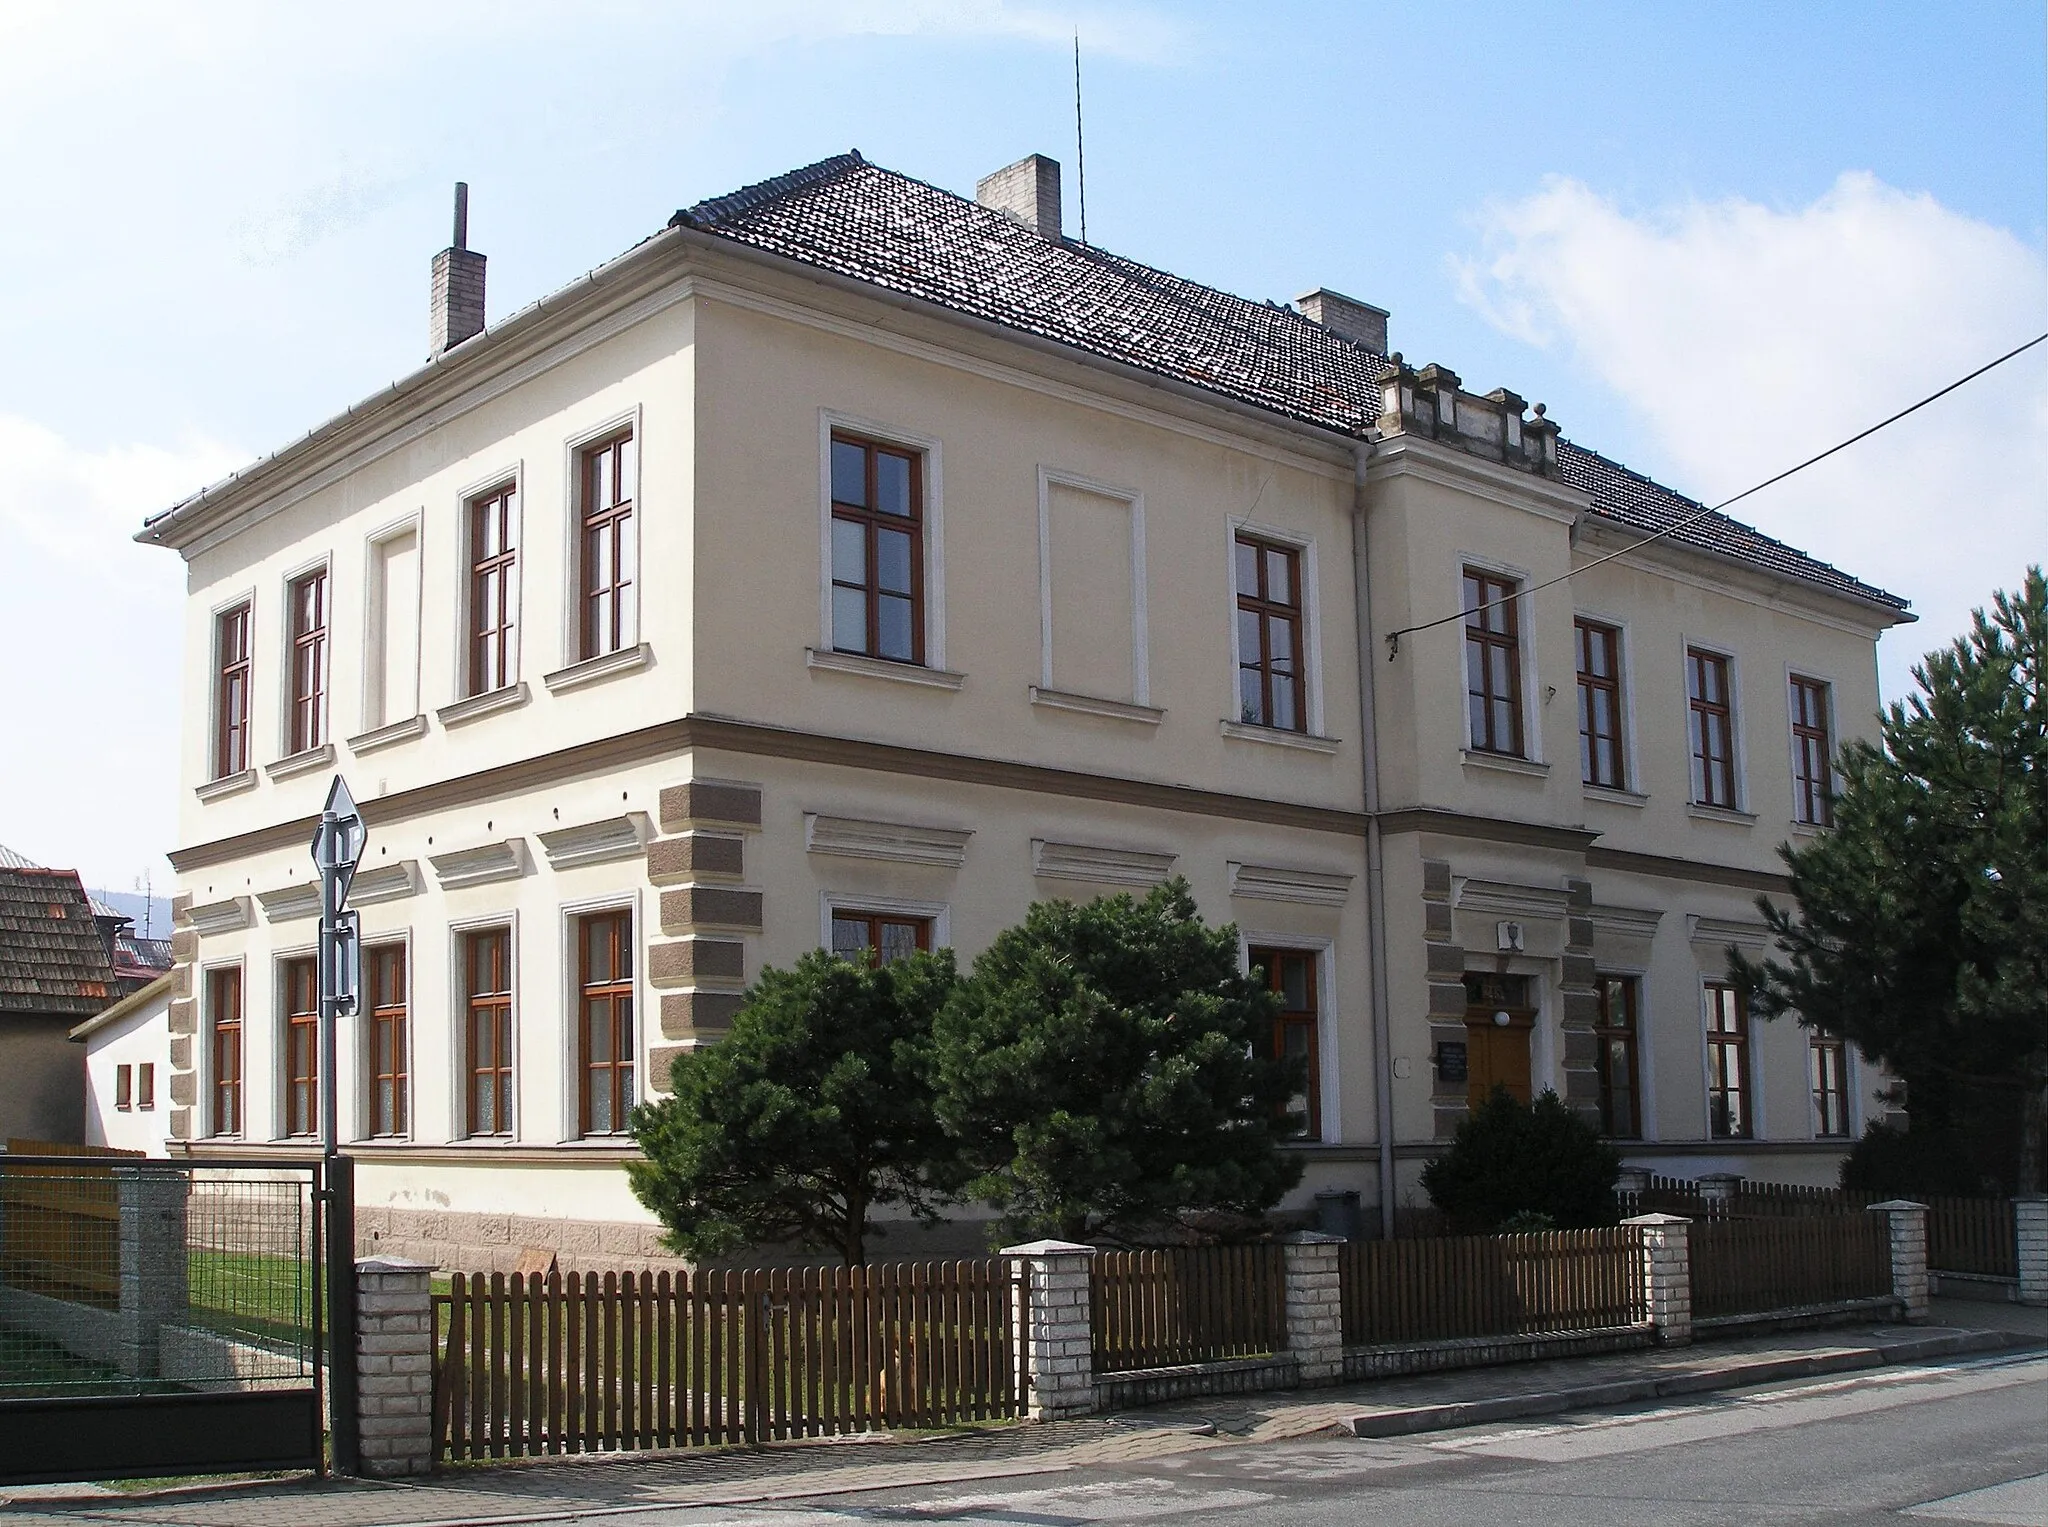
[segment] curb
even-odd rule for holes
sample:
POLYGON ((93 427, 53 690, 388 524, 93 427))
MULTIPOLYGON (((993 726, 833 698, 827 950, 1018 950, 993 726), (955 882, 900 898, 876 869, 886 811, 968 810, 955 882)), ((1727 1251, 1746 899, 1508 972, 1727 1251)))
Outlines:
POLYGON ((1362 1413, 1341 1424, 1352 1436, 1363 1439, 1399 1437, 1515 1419, 1626 1404, 1638 1401, 1744 1387, 2006 1348, 2022 1344, 2008 1332, 1965 1331, 1813 1354, 1739 1362, 1661 1376, 1617 1380, 1454 1403, 1396 1408, 1362 1413))

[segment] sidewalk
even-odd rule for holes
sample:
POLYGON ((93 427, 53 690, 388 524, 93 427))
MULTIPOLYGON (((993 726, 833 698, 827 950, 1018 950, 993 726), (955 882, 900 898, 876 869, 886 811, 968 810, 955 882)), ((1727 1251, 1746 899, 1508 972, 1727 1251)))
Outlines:
POLYGON ((181 1490, 141 1496, 88 1487, 52 1487, 0 1495, 8 1527, 272 1527, 364 1527, 533 1522, 572 1513, 622 1515, 680 1505, 726 1505, 1053 1473, 1081 1465, 1143 1461, 1181 1452, 1320 1435, 1395 1435, 1496 1419, 1901 1363, 1937 1360, 1960 1353, 2048 1343, 2048 1312, 1943 1300, 1931 1326, 1868 1326, 1717 1342, 1689 1348, 1504 1366, 1325 1389, 1197 1400, 1106 1417, 918 1437, 881 1437, 784 1444, 766 1448, 547 1460, 454 1468, 417 1484, 297 1481, 181 1490))

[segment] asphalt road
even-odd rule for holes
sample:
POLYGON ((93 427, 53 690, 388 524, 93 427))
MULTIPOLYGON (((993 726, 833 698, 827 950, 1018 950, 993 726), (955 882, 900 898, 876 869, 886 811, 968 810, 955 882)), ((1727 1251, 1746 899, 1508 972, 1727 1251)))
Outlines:
POLYGON ((1130 1522, 1172 1527, 1434 1527, 1440 1524, 1607 1524, 1972 1523, 2048 1526, 2048 1357, 2009 1358, 1886 1370, 1637 1408, 1454 1432, 1403 1441, 1325 1440, 1227 1447, 1126 1465, 1079 1468, 1050 1475, 817 1499, 767 1508, 661 1511, 619 1520, 700 1527, 849 1527, 932 1522, 971 1527, 1082 1527, 1130 1522))

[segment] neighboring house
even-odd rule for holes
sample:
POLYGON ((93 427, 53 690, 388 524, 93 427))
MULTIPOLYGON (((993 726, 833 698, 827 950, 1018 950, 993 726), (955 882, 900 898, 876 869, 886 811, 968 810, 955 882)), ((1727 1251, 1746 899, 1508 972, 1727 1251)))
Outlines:
POLYGON ((166 1090, 170 1074, 169 1007, 176 982, 168 970, 71 1031, 68 1038, 85 1047, 85 1144, 144 1152, 156 1158, 167 1155, 170 1110, 166 1090))
POLYGON ((107 939, 76 872, 31 866, 11 852, 0 872, 0 1138, 82 1143, 84 1139, 84 1084, 80 1053, 67 1042, 70 1028, 102 1011, 121 994, 107 939))
POLYGON ((1284 998, 1273 1041, 1311 1063, 1302 1206, 1320 1189, 1402 1200, 1483 1086, 1557 1090, 1647 1166, 1827 1181, 1878 1087, 1850 1052, 1789 1024, 1754 1025, 1722 978, 1728 944, 1762 947, 1754 896, 1788 889, 1774 845, 1826 828, 1832 750, 1876 729, 1875 639, 1908 616, 1902 601, 1720 515, 1628 551, 1700 506, 1571 442, 1519 397, 1389 355, 1384 311, 1320 289, 1290 308, 1232 297, 1061 236, 1058 166, 1034 157, 987 179, 976 203, 845 155, 692 208, 614 262, 483 333, 483 258, 456 243, 436 258, 429 365, 145 528, 189 562, 171 1134, 196 1157, 310 1146, 317 1131, 312 823, 333 772, 348 774, 372 833, 353 894, 366 942, 363 1014, 347 1026, 338 1083, 368 1222, 392 1241, 470 1258, 523 1242, 631 1248, 648 1220, 625 1186, 626 1116, 679 1051, 725 1033, 747 981, 821 943, 847 951, 953 945, 968 960, 1037 898, 1140 891, 1178 872, 1284 998))

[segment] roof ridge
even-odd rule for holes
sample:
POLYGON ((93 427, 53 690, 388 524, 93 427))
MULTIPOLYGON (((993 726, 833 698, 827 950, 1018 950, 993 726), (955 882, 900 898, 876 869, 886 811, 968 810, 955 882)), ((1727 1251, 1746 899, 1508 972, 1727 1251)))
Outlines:
POLYGON ((702 227, 727 217, 739 215, 779 199, 791 192, 826 183, 867 163, 857 148, 693 204, 675 213, 667 226, 702 227))

